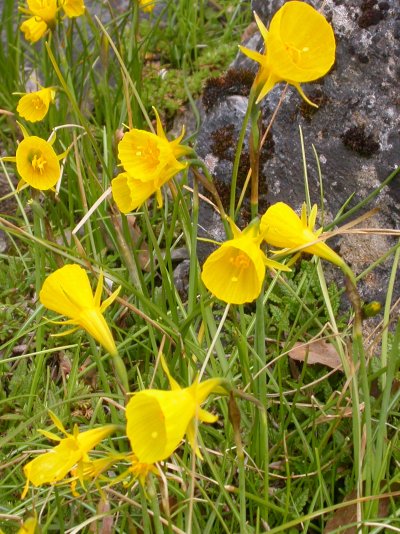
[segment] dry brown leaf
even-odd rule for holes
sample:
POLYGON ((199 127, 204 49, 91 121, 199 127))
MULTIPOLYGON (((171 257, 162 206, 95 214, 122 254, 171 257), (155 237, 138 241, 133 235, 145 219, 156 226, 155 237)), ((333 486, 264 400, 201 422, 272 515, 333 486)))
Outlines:
POLYGON ((317 340, 306 344, 304 343, 296 343, 288 353, 290 358, 297 361, 307 361, 308 364, 321 364, 334 369, 343 370, 342 367, 340 358, 334 346, 331 344, 323 340, 317 340))
MULTIPOLYGON (((357 529, 354 525, 357 520, 357 507, 356 502, 345 507, 337 509, 327 523, 324 530, 324 534, 328 534, 335 531, 340 528, 341 534, 357 534, 357 529), (347 528, 343 529, 347 525, 352 525, 347 528)), ((390 499, 386 497, 379 500, 378 511, 378 518, 384 518, 388 515, 390 499)), ((358 497, 356 491, 353 491, 345 497, 344 501, 349 501, 354 500, 358 497)))

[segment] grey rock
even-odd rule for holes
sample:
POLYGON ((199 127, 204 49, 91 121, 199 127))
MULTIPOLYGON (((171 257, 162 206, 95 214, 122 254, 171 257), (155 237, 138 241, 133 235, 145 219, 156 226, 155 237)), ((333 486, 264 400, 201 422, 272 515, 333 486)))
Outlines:
MULTIPOLYGON (((317 111, 303 101, 295 89, 289 86, 285 100, 272 127, 272 137, 269 150, 260 167, 261 213, 267 204, 285 201, 298 210, 305 198, 304 177, 299 127, 303 133, 311 201, 320 205, 322 195, 325 215, 329 220, 351 196, 347 210, 369 195, 400 163, 399 83, 400 31, 400 16, 397 0, 390 0, 386 2, 352 0, 344 2, 337 0, 325 0, 323 13, 333 25, 337 42, 336 62, 331 72, 318 82, 302 85, 309 98, 320 105, 317 111), (313 150, 314 145, 323 179, 323 193, 320 188, 317 162, 313 150)), ((229 92, 226 98, 221 97, 217 105, 206 111, 196 148, 200 156, 206 161, 215 180, 229 187, 234 147, 222 154, 212 140, 219 128, 233 128, 235 133, 239 130, 247 103, 247 97, 236 98, 229 92)), ((388 236, 362 236, 352 235, 342 237, 335 242, 339 252, 354 269, 359 274, 394 244, 396 240, 388 236)), ((386 228, 400 228, 400 174, 384 189, 367 209, 377 206, 381 209, 375 219, 364 224, 386 228)), ((364 299, 384 299, 391 261, 389 260, 361 282, 361 292, 364 299)), ((273 14, 284 2, 280 0, 253 0, 252 6, 267 26, 273 14)), ((281 96, 285 84, 278 84, 262 102, 263 120, 266 125, 281 96)), ((200 222, 205 234, 214 236, 220 233, 216 216, 208 216, 207 210, 202 209, 200 222)), ((254 70, 255 62, 239 54, 231 68, 254 70)), ((244 46, 263 52, 263 39, 253 37, 244 46)))

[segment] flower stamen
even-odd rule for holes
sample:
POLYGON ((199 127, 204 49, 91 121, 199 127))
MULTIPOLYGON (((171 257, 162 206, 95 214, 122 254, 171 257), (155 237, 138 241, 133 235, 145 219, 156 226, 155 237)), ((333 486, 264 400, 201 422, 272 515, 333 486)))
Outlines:
POLYGON ((46 160, 41 153, 39 157, 37 156, 39 155, 35 154, 31 162, 33 170, 36 172, 39 171, 40 174, 43 174, 47 162, 46 160))

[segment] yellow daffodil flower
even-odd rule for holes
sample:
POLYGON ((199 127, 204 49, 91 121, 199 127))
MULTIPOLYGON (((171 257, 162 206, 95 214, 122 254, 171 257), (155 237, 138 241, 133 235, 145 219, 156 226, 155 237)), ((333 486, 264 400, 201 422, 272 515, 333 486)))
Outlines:
POLYGON ((291 1, 286 3, 275 13, 268 30, 257 15, 255 15, 256 21, 265 43, 265 50, 264 55, 240 46, 241 51, 252 59, 260 63, 260 68, 255 81, 255 86, 259 92, 257 99, 257 104, 265 97, 277 83, 284 81, 294 86, 300 94, 310 105, 317 106, 308 99, 299 84, 305 83, 319 79, 329 71, 335 60, 335 37, 331 26, 322 15, 311 6, 304 2, 298 1, 291 1))
POLYGON ((165 361, 162 356, 162 366, 169 379, 171 390, 167 391, 155 389, 144 390, 134 394, 126 406, 127 427, 126 431, 133 451, 140 464, 152 464, 163 460, 170 456, 180 444, 186 433, 189 442, 197 455, 201 457, 200 452, 196 444, 196 425, 197 421, 212 423, 216 421, 218 417, 200 408, 211 392, 226 393, 222 386, 222 379, 216 378, 200 382, 196 379, 192 385, 182 389, 170 374, 165 361))
POLYGON ((28 19, 21 24, 20 29, 23 33, 26 40, 32 43, 34 43, 41 39, 46 32, 48 28, 48 26, 44 20, 35 16, 28 19))
POLYGON ((35 534, 38 523, 37 517, 36 516, 34 517, 30 517, 26 519, 17 532, 17 534, 35 534))
POLYGON ((148 199, 154 194, 156 195, 158 207, 162 207, 163 201, 160 187, 170 179, 168 178, 163 181, 150 181, 144 182, 134 178, 125 172, 126 173, 120 173, 117 177, 113 179, 111 184, 113 197, 119 209, 123 213, 127 213, 138 208, 148 199))
POLYGON ((22 23, 20 28, 27 40, 33 43, 37 42, 46 32, 49 29, 53 30, 56 24, 57 18, 57 13, 61 7, 64 11, 66 16, 70 18, 77 17, 83 15, 85 8, 83 0, 27 0, 27 8, 20 8, 20 11, 32 16, 22 23))
POLYGON ((120 161, 126 172, 119 175, 112 182, 113 197, 121 211, 125 213, 139 206, 154 193, 157 195, 158 204, 162 205, 161 187, 175 175, 185 168, 187 164, 179 162, 179 158, 191 152, 190 148, 180 144, 184 135, 184 128, 179 138, 169 142, 162 127, 160 117, 155 109, 157 124, 157 134, 137 129, 132 129, 125 133, 118 146, 118 153, 120 161))
POLYGON ((21 179, 18 185, 18 191, 26 183, 39 190, 47 190, 53 188, 59 179, 61 174, 61 170, 59 161, 67 156, 68 150, 59 155, 56 154, 52 146, 55 140, 55 135, 51 142, 45 140, 36 136, 30 136, 22 125, 19 125, 22 131, 24 138, 18 145, 15 156, 0 158, 4 161, 15 162, 21 179))
POLYGON ((43 430, 38 431, 51 440, 60 442, 53 449, 37 457, 24 466, 23 470, 27 480, 21 498, 26 496, 30 483, 36 487, 46 484, 53 484, 60 481, 77 465, 89 461, 88 452, 119 427, 116 425, 107 425, 93 429, 80 433, 76 424, 72 434, 67 433, 61 421, 51 411, 49 414, 54 424, 66 437, 62 438, 51 432, 43 430))
POLYGON ((268 266, 273 269, 289 271, 286 266, 267 258, 260 247, 262 240, 257 225, 251 225, 242 232, 231 222, 231 227, 234 237, 224 243, 208 257, 202 268, 201 279, 209 291, 222 301, 232 304, 242 304, 251 302, 259 296, 265 275, 265 267, 268 266))
POLYGON ((84 14, 85 10, 84 0, 61 0, 60 4, 65 13, 67 17, 71 18, 78 17, 84 14))
POLYGON ((291 207, 282 202, 278 202, 270 207, 262 217, 260 227, 260 231, 265 241, 274 247, 282 248, 289 253, 291 249, 299 249, 310 254, 313 254, 329 261, 343 268, 345 264, 341 257, 322 241, 318 241, 322 232, 322 228, 316 231, 314 229, 317 213, 317 205, 313 206, 307 222, 307 210, 305 202, 302 207, 301 218, 297 215, 291 207))
POLYGON ((58 8, 57 4, 57 0, 27 0, 28 8, 29 13, 45 21, 49 25, 53 24, 55 21, 58 8))
POLYGON ((20 99, 17 107, 17 111, 21 117, 31 122, 36 122, 42 120, 46 115, 50 105, 54 100, 55 94, 55 89, 51 88, 42 88, 41 90, 24 94, 20 99))
POLYGON ((28 8, 19 8, 24 13, 32 16, 21 24, 20 28, 27 40, 33 43, 39 40, 44 35, 48 28, 53 29, 55 25, 57 12, 58 11, 57 0, 27 0, 28 8))
POLYGON ((139 0, 139 5, 142 10, 146 12, 152 12, 155 6, 155 0, 139 0))
POLYGON ((120 287, 109 297, 101 303, 101 297, 103 289, 103 273, 100 274, 98 283, 94 296, 85 270, 77 264, 71 264, 60 268, 48 276, 43 285, 39 295, 40 301, 46 308, 71 318, 63 322, 56 322, 56 324, 62 324, 77 325, 72 329, 57 335, 66 335, 77 330, 82 327, 112 355, 117 355, 117 349, 110 329, 103 316, 104 311, 114 302, 120 290, 120 287))

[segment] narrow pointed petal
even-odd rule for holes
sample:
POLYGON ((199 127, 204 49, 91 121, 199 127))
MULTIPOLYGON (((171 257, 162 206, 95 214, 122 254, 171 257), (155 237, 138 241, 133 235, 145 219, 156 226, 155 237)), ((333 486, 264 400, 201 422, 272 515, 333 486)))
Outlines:
POLYGON ((94 296, 94 305, 98 307, 100 307, 102 293, 103 291, 103 286, 104 276, 102 270, 99 275, 98 284, 97 283, 96 290, 94 296))
POLYGON ((211 393, 216 392, 221 392, 221 385, 224 381, 220 378, 211 378, 199 383, 196 382, 188 388, 195 397, 197 405, 200 406, 208 397, 211 393))
POLYGON ((160 188, 157 188, 156 193, 157 206, 160 210, 163 206, 163 198, 162 193, 160 188))
POLYGON ((258 103, 273 89, 276 84, 282 81, 282 80, 273 73, 271 72, 268 76, 266 80, 263 84, 260 92, 257 98, 256 103, 258 103))
POLYGON ((178 390, 182 389, 178 383, 172 376, 170 372, 164 356, 165 355, 161 354, 161 364, 164 371, 167 376, 168 379, 170 384, 171 390, 178 390))
POLYGON ((152 108, 156 116, 156 128, 157 136, 166 140, 167 142, 168 140, 164 131, 160 117, 158 112, 154 106, 152 108))
POLYGON ((200 407, 197 411, 197 417, 201 422, 208 423, 214 423, 218 420, 218 416, 211 413, 201 408, 200 407))
MULTIPOLYGON (((78 329, 79 331, 79 326, 62 332, 57 333, 53 333, 52 332, 51 337, 62 337, 75 333, 78 329)), ((68 322, 66 321, 61 324, 65 324, 68 322)), ((52 322, 54 323, 58 323, 59 322, 53 321, 52 322)), ((61 323, 60 321, 59 323, 61 323)))
POLYGON ((306 95, 301 87, 299 83, 292 83, 292 84, 297 90, 303 99, 311 106, 315 108, 318 108, 318 105, 311 101, 306 95))
POLYGON ((84 452, 88 452, 91 450, 103 440, 118 429, 118 425, 109 424, 103 426, 79 433, 78 434, 77 439, 80 449, 84 452))
POLYGON ((310 231, 314 231, 315 223, 316 225, 317 210, 317 206, 315 203, 312 207, 309 218, 308 223, 308 228, 310 231))
POLYGON ((267 40, 268 36, 268 31, 266 27, 255 11, 254 13, 254 17, 256 21, 256 23, 262 36, 265 42, 267 40))
POLYGON ((64 426, 61 421, 56 415, 55 413, 50 410, 48 412, 51 419, 58 430, 65 435, 67 435, 67 433, 64 426))
POLYGON ((40 429, 37 431, 44 436, 48 438, 47 439, 58 442, 62 440, 64 438, 59 438, 61 437, 57 435, 52 432, 40 429))
POLYGON ((187 439, 192 449, 200 460, 204 460, 197 442, 196 427, 197 426, 195 420, 192 420, 189 424, 186 430, 186 433, 187 439))
POLYGON ((121 286, 119 286, 108 298, 104 300, 100 307, 100 310, 103 314, 109 306, 113 303, 118 296, 121 290, 121 286))
POLYGON ((240 45, 239 50, 248 57, 261 64, 265 63, 265 55, 261 54, 258 52, 244 47, 240 45))
POLYGON ((286 265, 266 257, 265 258, 265 265, 270 268, 274 270, 281 271, 289 272, 292 270, 286 265))

